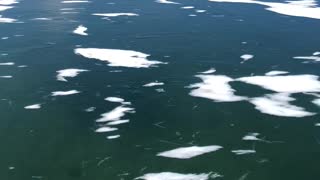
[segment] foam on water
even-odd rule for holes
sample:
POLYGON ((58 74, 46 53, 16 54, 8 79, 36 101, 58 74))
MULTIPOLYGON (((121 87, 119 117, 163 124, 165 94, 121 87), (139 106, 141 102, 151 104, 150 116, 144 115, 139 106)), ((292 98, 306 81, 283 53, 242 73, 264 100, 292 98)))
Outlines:
POLYGON ((268 2, 252 0, 210 0, 208 1, 215 2, 220 2, 239 3, 243 3, 256 4, 260 5, 267 6, 266 10, 285 15, 291 16, 304 17, 309 18, 320 19, 320 9, 318 6, 317 8, 317 3, 315 0, 311 0, 291 1, 286 1, 286 3, 276 2, 268 2))
POLYGON ((264 74, 267 76, 273 76, 287 74, 290 72, 284 71, 271 71, 264 74))
POLYGON ((86 36, 89 35, 85 32, 89 29, 88 28, 82 25, 79 25, 73 32, 74 34, 83 35, 81 36, 86 36))
POLYGON ((103 61, 109 62, 108 66, 120 67, 141 68, 147 68, 155 66, 159 64, 165 64, 165 63, 158 61, 152 61, 147 59, 147 57, 151 55, 145 54, 140 52, 129 50, 109 49, 89 48, 78 48, 74 50, 75 54, 77 54, 87 58, 100 60, 103 61))
POLYGON ((320 92, 320 81, 318 81, 319 76, 305 74, 303 75, 299 75, 277 76, 255 76, 238 78, 237 80, 243 82, 263 87, 263 88, 277 92, 290 93, 294 93, 315 92, 320 92))
POLYGON ((51 96, 64 96, 76 94, 80 93, 80 91, 74 90, 70 90, 68 91, 55 91, 51 93, 51 96))
POLYGON ((78 69, 72 68, 70 69, 65 69, 57 71, 58 75, 56 76, 58 81, 63 81, 67 82, 66 78, 69 77, 76 77, 79 73, 83 72, 87 72, 89 70, 82 69, 78 69))
POLYGON ((184 159, 188 159, 204 154, 212 152, 217 151, 222 148, 222 146, 212 145, 210 146, 205 146, 199 147, 200 146, 185 147, 179 148, 172 150, 159 153, 156 155, 159 156, 171 158, 184 159))
POLYGON ((111 17, 126 16, 139 16, 138 14, 134 13, 94 13, 91 15, 100 16, 107 17, 111 17))
POLYGON ((156 81, 154 82, 148 83, 142 86, 147 87, 160 86, 165 85, 163 84, 165 83, 156 81))
POLYGON ((203 82, 190 85, 189 87, 192 88, 197 88, 192 90, 189 94, 192 96, 205 98, 213 100, 217 102, 230 102, 246 100, 248 98, 244 97, 238 96, 234 94, 235 90, 228 84, 233 81, 233 79, 227 76, 221 75, 198 75, 195 77, 197 77, 203 80, 203 82))
POLYGON ((303 117, 315 115, 315 113, 309 112, 304 109, 304 108, 289 104, 291 100, 292 101, 296 99, 290 97, 289 94, 285 93, 278 93, 276 94, 269 94, 264 97, 253 98, 249 101, 253 104, 254 104, 256 109, 263 113, 277 116, 290 117, 303 117))
POLYGON ((234 154, 239 155, 252 154, 257 152, 254 150, 233 150, 230 152, 236 153, 234 154))
POLYGON ((159 173, 152 173, 146 174, 140 177, 134 179, 152 180, 208 180, 210 175, 211 174, 184 174, 169 172, 163 172, 159 173))
POLYGON ((24 109, 40 109, 41 108, 41 104, 32 104, 34 105, 29 105, 24 107, 24 109))

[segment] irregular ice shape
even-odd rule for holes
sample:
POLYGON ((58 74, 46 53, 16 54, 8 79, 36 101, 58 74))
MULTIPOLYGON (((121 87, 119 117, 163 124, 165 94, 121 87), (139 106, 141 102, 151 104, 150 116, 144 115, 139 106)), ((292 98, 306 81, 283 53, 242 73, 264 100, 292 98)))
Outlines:
POLYGON ((212 145, 210 146, 205 146, 201 147, 197 146, 187 147, 178 148, 173 150, 167 151, 160 153, 157 154, 157 156, 159 156, 171 158, 184 159, 188 159, 204 154, 216 151, 222 148, 222 146, 212 145))

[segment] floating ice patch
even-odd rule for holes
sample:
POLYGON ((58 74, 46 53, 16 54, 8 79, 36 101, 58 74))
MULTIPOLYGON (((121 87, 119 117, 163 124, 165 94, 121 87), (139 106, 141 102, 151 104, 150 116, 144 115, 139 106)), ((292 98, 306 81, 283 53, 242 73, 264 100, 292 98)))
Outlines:
POLYGON ((217 69, 211 68, 209 70, 202 72, 199 73, 204 74, 211 74, 217 71, 215 70, 217 69))
POLYGON ((313 56, 317 56, 320 55, 320 52, 316 51, 318 52, 314 52, 313 55, 313 56))
POLYGON ((10 5, 14 4, 19 3, 18 1, 14 0, 0 0, 0 5, 10 5))
POLYGON ((320 81, 318 81, 319 76, 304 74, 306 75, 299 75, 277 76, 255 76, 238 78, 237 80, 240 81, 250 84, 251 84, 263 87, 263 88, 277 92, 292 93, 316 92, 320 92, 320 81))
POLYGON ((157 86, 161 86, 165 84, 162 82, 154 81, 156 82, 153 82, 143 85, 145 87, 150 87, 157 86))
POLYGON ((212 152, 217 151, 222 148, 221 146, 213 145, 212 146, 208 146, 198 147, 200 146, 185 147, 179 148, 172 150, 156 154, 159 156, 171 158, 184 159, 188 159, 204 154, 212 152))
POLYGON ((257 136, 261 135, 258 133, 249 133, 249 134, 243 137, 242 140, 249 141, 261 141, 261 139, 257 137, 257 136))
POLYGON ((118 128, 108 127, 101 127, 97 129, 94 131, 98 133, 110 132, 118 130, 118 128))
POLYGON ((154 66, 158 64, 165 64, 165 63, 158 61, 152 61, 147 59, 147 57, 151 55, 145 54, 140 52, 128 50, 109 49, 87 48, 78 48, 74 50, 75 54, 81 55, 81 56, 92 59, 96 59, 109 62, 109 66, 121 67, 140 68, 148 68, 154 66))
POLYGON ((83 26, 84 25, 80 25, 72 32, 75 34, 86 36, 88 35, 86 32, 88 28, 83 26))
POLYGON ((217 102, 230 102, 246 100, 248 98, 244 97, 238 96, 234 94, 235 90, 228 84, 233 81, 233 79, 227 76, 221 75, 197 75, 196 77, 200 78, 204 81, 203 82, 190 85, 189 87, 192 88, 197 88, 192 90, 189 94, 192 96, 205 98, 213 100, 217 102))
POLYGON ((169 172, 163 172, 159 173, 152 173, 146 174, 140 177, 134 179, 152 180, 208 180, 210 175, 211 174, 184 174, 169 172))
POLYGON ((0 23, 13 23, 17 21, 16 19, 9 18, 5 18, 0 15, 0 23))
POLYGON ((57 80, 59 81, 63 81, 67 82, 68 81, 64 78, 71 77, 76 77, 79 73, 83 72, 87 72, 89 70, 81 69, 63 69, 65 70, 61 70, 57 71, 58 75, 57 76, 57 80))
POLYGON ((257 152, 254 150, 233 150, 230 152, 236 153, 234 154, 239 155, 252 154, 257 152))
POLYGON ((95 111, 96 107, 90 107, 84 110, 87 112, 91 112, 95 111))
POLYGON ((271 94, 267 95, 264 97, 253 98, 249 101, 256 106, 255 108, 261 112, 266 114, 275 115, 273 116, 293 117, 303 117, 315 115, 315 113, 307 112, 304 108, 289 104, 291 100, 292 101, 296 99, 290 97, 289 94, 283 93, 278 93, 276 94, 271 94))
POLYGON ((207 11, 205 10, 199 10, 201 9, 195 11, 198 13, 203 13, 207 11))
POLYGON ((13 77, 12 76, 8 76, 10 75, 6 76, 0 76, 0 78, 8 79, 13 77))
POLYGON ((315 126, 320 127, 320 123, 316 123, 315 126))
POLYGON ((154 2, 165 4, 181 4, 176 2, 166 0, 157 0, 154 2))
POLYGON ((76 94, 80 93, 80 91, 75 90, 71 90, 69 91, 58 91, 52 92, 51 96, 64 96, 76 94))
POLYGON ((112 121, 106 124, 110 126, 118 125, 126 123, 129 123, 131 121, 129 120, 114 120, 116 121, 112 121))
POLYGON ((196 17, 198 15, 192 14, 188 15, 188 16, 192 17, 196 17))
POLYGON ((316 56, 298 56, 294 57, 294 59, 298 59, 307 60, 316 61, 316 62, 320 61, 320 57, 316 56))
POLYGON ((9 37, 3 37, 0 39, 5 40, 9 39, 9 37))
POLYGON ((6 63, 0 63, 1 66, 11 66, 16 64, 13 62, 8 62, 6 63))
POLYGON ((90 1, 82 0, 69 0, 71 1, 66 0, 68 1, 63 1, 60 3, 67 3, 65 4, 72 3, 90 3, 90 1))
POLYGON ((24 107, 24 109, 40 109, 41 108, 41 104, 32 104, 34 105, 29 105, 24 107))
POLYGON ((249 60, 253 58, 254 56, 250 54, 245 54, 239 57, 244 60, 240 63, 244 63, 244 62, 249 60))
POLYGON ((286 3, 276 2, 267 2, 251 0, 210 0, 208 1, 215 2, 220 2, 241 3, 258 4, 260 5, 267 6, 266 10, 271 11, 276 13, 290 16, 305 17, 309 18, 320 19, 320 8, 318 7, 317 6, 317 2, 313 0, 290 1, 286 1, 286 3))
POLYGON ((124 101, 124 99, 116 97, 109 97, 105 98, 106 101, 113 102, 123 103, 124 101))
POLYGON ((284 71, 271 71, 267 73, 264 75, 269 76, 273 76, 287 74, 290 72, 284 71))
POLYGON ((102 122, 113 121, 120 120, 121 117, 125 116, 126 113, 132 113, 134 112, 134 108, 126 107, 122 106, 118 106, 120 107, 117 107, 111 111, 100 115, 103 116, 95 121, 98 122, 102 122))
POLYGON ((185 7, 181 7, 181 9, 194 9, 194 6, 183 6, 185 7))
POLYGON ((120 135, 115 135, 111 136, 107 136, 107 139, 116 139, 120 137, 120 135))
POLYGON ((13 8, 13 6, 1 6, 0 4, 0 11, 3 11, 13 8))
POLYGON ((126 16, 139 16, 138 14, 134 13, 94 13, 91 15, 100 16, 107 17, 111 17, 126 16))
POLYGON ((315 99, 317 100, 314 100, 311 102, 318 106, 320 107, 320 99, 315 99))
POLYGON ((48 18, 42 17, 40 18, 35 18, 31 20, 45 21, 49 21, 53 19, 52 18, 48 18))

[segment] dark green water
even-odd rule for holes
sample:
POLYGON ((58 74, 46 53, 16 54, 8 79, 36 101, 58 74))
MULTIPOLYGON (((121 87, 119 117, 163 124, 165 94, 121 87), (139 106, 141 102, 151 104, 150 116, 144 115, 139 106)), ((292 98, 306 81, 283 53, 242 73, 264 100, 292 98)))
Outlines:
MULTIPOLYGON (((298 100, 294 104, 317 114, 307 117, 284 117, 262 113, 247 101, 231 102, 215 102, 209 99, 189 96, 191 89, 185 87, 202 81, 194 76, 213 67, 217 70, 216 74, 236 78, 253 75, 262 75, 272 70, 284 70, 293 75, 310 74, 320 76, 319 66, 317 62, 302 63, 303 61, 293 59, 294 56, 309 56, 320 49, 319 42, 320 20, 300 17, 287 16, 264 10, 263 6, 232 3, 217 3, 200 0, 176 1, 182 4, 162 4, 147 0, 137 1, 122 0, 114 1, 93 0, 89 3, 78 3, 64 4, 57 0, 23 0, 11 9, 0 12, 5 17, 17 19, 20 23, 0 23, 0 37, 10 37, 0 41, 0 54, 7 53, 8 55, 0 57, 0 63, 15 62, 15 66, 0 66, 0 76, 11 75, 10 79, 0 78, 0 143, 0 180, 30 180, 34 179, 53 180, 102 180, 133 179, 148 173, 173 172, 184 174, 191 173, 195 174, 216 172, 224 176, 216 179, 237 180, 316 180, 320 175, 319 167, 320 157, 320 129, 314 125, 319 121, 319 107, 311 103, 316 97, 300 93, 292 94, 298 100), (98 48, 132 50, 152 55, 147 59, 168 62, 157 67, 143 68, 109 67, 106 62, 82 57, 73 53, 77 44, 85 48, 98 48), (95 121, 103 113, 110 111, 119 105, 103 100, 107 97, 120 97, 132 103, 130 107, 135 108, 136 113, 126 114, 125 119, 130 119, 130 123, 119 125, 117 132, 95 133, 98 125, 95 121), (224 146, 221 150, 185 160, 155 156, 160 152, 194 145, 200 146, 217 145, 224 146), (72 68, 91 70, 63 82, 56 80, 57 70, 72 68), (118 16, 105 21, 91 13, 116 13, 127 12, 140 14, 135 17, 118 16), (242 137, 252 132, 260 133, 259 138, 274 142, 242 141, 242 137), (76 89, 82 93, 67 96, 52 97, 50 92, 71 90, 76 89), (88 28, 88 36, 80 36, 71 32, 81 24, 88 28), (236 155, 230 150, 255 148, 256 154, 236 155), (164 86, 146 88, 142 85, 155 81, 165 82, 164 86), (77 8, 77 14, 61 14, 61 8, 77 8), (242 64, 240 56, 244 54, 253 54, 254 58, 242 64), (29 110, 23 107, 41 102, 41 109, 29 110), (121 135, 119 139, 107 140, 107 135, 121 135), (90 107, 96 107, 96 111, 88 113, 84 110, 90 107), (47 21, 32 20, 40 17, 52 18, 47 21), (181 9, 182 6, 194 6, 194 9, 181 9), (195 9, 208 10, 204 13, 196 13, 195 9), (156 88, 163 88, 166 92, 158 93, 156 88), (190 18, 189 13, 198 15, 190 18), (114 70, 122 70, 122 72, 109 72, 114 70), (19 68, 20 65, 28 65, 24 68, 19 68)), ((237 90, 237 95, 259 97, 273 92, 260 87, 232 81, 232 88, 237 90)))

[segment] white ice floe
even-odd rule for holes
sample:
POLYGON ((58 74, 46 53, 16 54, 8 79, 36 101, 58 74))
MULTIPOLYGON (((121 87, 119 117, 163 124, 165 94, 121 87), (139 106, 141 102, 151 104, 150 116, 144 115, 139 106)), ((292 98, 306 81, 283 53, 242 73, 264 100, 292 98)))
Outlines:
POLYGON ((4 6, 0 5, 0 11, 3 11, 13 8, 13 6, 4 6))
POLYGON ((71 3, 90 3, 90 1, 84 0, 68 0, 60 2, 63 3, 68 4, 71 3))
POLYGON ((210 175, 211 174, 184 174, 169 172, 162 172, 160 173, 149 173, 134 179, 152 180, 208 180, 210 175))
POLYGON ((192 6, 183 6, 185 7, 181 7, 181 9, 194 9, 196 7, 192 6))
POLYGON ((108 123, 106 124, 110 126, 111 126, 123 124, 128 123, 131 121, 129 120, 114 120, 116 121, 112 121, 108 123))
POLYGON ((294 58, 294 59, 309 60, 318 62, 319 60, 320 62, 320 57, 316 56, 297 56, 295 57, 294 58))
POLYGON ((235 90, 228 84, 233 81, 233 79, 227 76, 221 75, 197 75, 196 77, 200 78, 204 81, 203 82, 190 85, 189 87, 192 88, 197 88, 192 90, 189 94, 192 96, 205 98, 213 100, 217 102, 230 102, 246 100, 248 98, 244 97, 238 96, 234 94, 235 90))
POLYGON ((148 83, 142 86, 147 87, 160 86, 165 85, 163 84, 165 83, 156 81, 154 82, 148 83))
POLYGON ((82 25, 80 25, 73 31, 74 34, 83 35, 81 36, 86 36, 89 34, 85 32, 89 29, 88 28, 82 25))
POLYGON ((127 114, 125 113, 132 113, 134 112, 134 108, 122 106, 119 106, 109 112, 102 114, 100 115, 103 116, 95 121, 97 122, 101 122, 114 121, 121 120, 119 119, 127 114))
POLYGON ((87 112, 91 112, 95 111, 96 107, 90 107, 84 110, 87 112))
POLYGON ((202 72, 199 73, 204 74, 211 74, 217 71, 215 70, 217 69, 211 68, 209 70, 202 72))
POLYGON ((107 101, 112 102, 123 103, 125 100, 121 98, 117 97, 108 97, 104 99, 107 101))
POLYGON ((94 13, 91 15, 100 16, 107 17, 111 17, 126 16, 139 16, 138 14, 134 13, 94 13))
POLYGON ((185 147, 179 148, 172 150, 159 153, 156 155, 159 156, 171 158, 184 159, 188 159, 204 154, 212 152, 217 151, 222 148, 222 146, 212 145, 210 146, 205 146, 199 147, 200 146, 185 147))
POLYGON ((0 15, 0 23, 14 23, 18 21, 15 19, 9 18, 5 18, 0 15))
POLYGON ((318 106, 320 107, 320 99, 315 99, 317 100, 314 100, 311 102, 318 106))
POLYGON ((254 150, 233 150, 230 152, 236 153, 234 154, 239 155, 252 154, 257 152, 254 150))
POLYGON ((116 139, 120 137, 120 135, 114 135, 110 136, 107 136, 107 139, 116 139))
POLYGON ((291 1, 286 1, 285 3, 279 2, 268 2, 253 0, 210 0, 208 1, 215 2, 222 2, 237 3, 241 3, 256 4, 266 6, 266 10, 274 12, 280 14, 291 16, 304 17, 309 18, 320 19, 320 9, 318 6, 317 8, 317 3, 315 0, 311 0, 291 1))
POLYGON ((200 9, 195 11, 198 13, 202 13, 206 12, 206 10, 202 10, 200 9))
POLYGON ((257 137, 257 136, 261 135, 258 133, 249 133, 249 134, 243 137, 242 140, 249 141, 261 141, 261 139, 257 137))
POLYGON ((9 39, 9 37, 3 37, 0 39, 5 40, 9 39))
POLYGON ((315 126, 320 127, 320 123, 316 123, 315 126))
POLYGON ((71 90, 69 91, 56 91, 51 93, 51 96, 63 96, 77 94, 81 92, 76 90, 71 90))
POLYGON ((294 93, 315 92, 320 92, 320 81, 318 80, 319 76, 305 74, 303 75, 298 75, 276 76, 255 76, 238 78, 237 80, 243 82, 263 87, 263 88, 277 92, 290 93, 294 93))
POLYGON ((69 68, 71 69, 65 69, 57 71, 58 75, 56 77, 58 81, 63 81, 67 82, 67 79, 65 78, 70 77, 76 77, 79 73, 83 72, 87 72, 89 70, 81 69, 69 68))
POLYGON ((240 63, 244 63, 244 62, 249 60, 253 58, 254 56, 255 55, 247 54, 243 54, 245 55, 241 55, 240 58, 244 60, 240 63))
POLYGON ((290 97, 290 94, 284 93, 279 93, 275 94, 269 94, 263 97, 251 98, 253 99, 249 100, 251 103, 255 105, 255 109, 256 109, 263 113, 272 115, 276 116, 291 117, 303 117, 315 115, 315 113, 309 112, 304 109, 304 108, 293 105, 290 104, 290 102, 295 100, 294 98, 290 97))
POLYGON ((319 56, 320 54, 320 52, 318 51, 317 51, 313 53, 313 56, 319 56))
POLYGON ((14 77, 12 76, 9 75, 5 76, 0 76, 0 78, 8 79, 14 77))
POLYGON ((16 64, 13 62, 7 62, 5 63, 0 63, 1 66, 11 66, 16 64))
POLYGON ((118 130, 118 128, 110 127, 101 127, 97 129, 96 128, 95 132, 100 133, 110 132, 118 130))
POLYGON ((141 68, 146 68, 158 65, 159 64, 165 64, 165 63, 158 61, 152 61, 147 59, 147 57, 151 55, 145 54, 140 52, 129 50, 109 49, 89 48, 78 48, 74 50, 75 54, 80 55, 84 57, 92 59, 96 59, 109 62, 108 66, 120 67, 141 68))
POLYGON ((34 105, 29 105, 24 107, 24 109, 40 109, 41 108, 41 104, 32 104, 34 105))
POLYGON ((45 21, 49 21, 53 19, 51 18, 41 17, 39 18, 33 18, 32 20, 45 21))
POLYGON ((10 5, 18 3, 20 3, 16 0, 0 0, 0 5, 10 5))
POLYGON ((271 71, 264 74, 267 76, 273 76, 287 74, 290 72, 284 71, 271 71))
POLYGON ((176 2, 166 0, 157 0, 154 2, 165 4, 181 4, 176 2))

